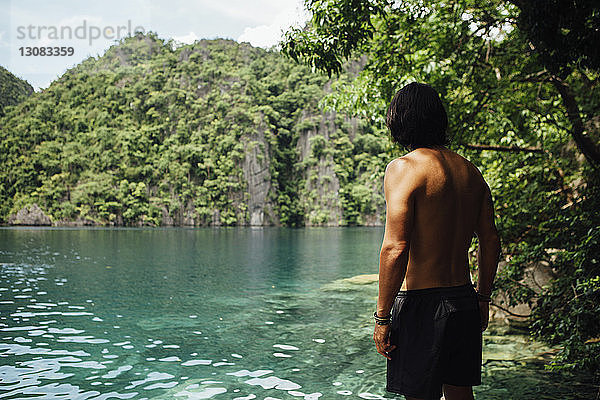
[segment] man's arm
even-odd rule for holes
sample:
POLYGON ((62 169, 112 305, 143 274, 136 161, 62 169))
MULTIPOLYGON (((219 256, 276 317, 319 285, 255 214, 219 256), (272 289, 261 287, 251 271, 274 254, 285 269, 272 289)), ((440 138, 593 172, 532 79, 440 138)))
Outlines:
MULTIPOLYGON (((475 232, 479 241, 477 258, 478 264, 478 281, 477 288, 478 292, 485 296, 491 296, 493 283, 496 273, 501 249, 499 237, 494 221, 494 207, 489 186, 485 183, 485 191, 475 232)), ((487 328, 489 316, 489 304, 486 302, 480 302, 480 306, 482 319, 482 331, 487 328)))
POLYGON ((405 276, 414 214, 414 192, 415 182, 414 173, 411 169, 410 162, 404 159, 396 159, 390 163, 386 169, 384 180, 384 188, 386 203, 386 220, 384 236, 380 252, 379 273, 379 293, 377 305, 378 315, 383 316, 389 315, 394 299, 403 282, 405 276))
MULTIPOLYGON (((400 158, 388 163, 384 178, 384 188, 386 203, 386 221, 384 237, 380 252, 379 273, 379 292, 377 304, 377 315, 381 317, 389 316, 394 299, 404 280, 407 265, 411 234, 414 216, 414 192, 417 181, 409 160, 400 158)), ((387 353, 392 351, 395 347, 390 345, 389 338, 389 325, 375 325, 374 339, 378 352, 389 359, 387 353)))

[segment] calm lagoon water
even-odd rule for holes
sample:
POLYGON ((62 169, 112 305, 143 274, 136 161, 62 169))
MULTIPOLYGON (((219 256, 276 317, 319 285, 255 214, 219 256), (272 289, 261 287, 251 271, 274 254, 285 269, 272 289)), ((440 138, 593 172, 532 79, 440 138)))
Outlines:
MULTIPOLYGON (((282 399, 394 399, 384 391, 385 359, 376 353, 371 338, 373 327, 371 317, 377 294, 376 283, 346 280, 356 275, 376 273, 383 228, 302 228, 108 229, 66 229, 0 228, 0 399, 42 398, 47 399, 282 399)), ((567 399, 594 398, 596 389, 587 377, 570 377, 544 371, 549 349, 493 325, 484 336, 484 384, 476 389, 477 399, 567 399)))

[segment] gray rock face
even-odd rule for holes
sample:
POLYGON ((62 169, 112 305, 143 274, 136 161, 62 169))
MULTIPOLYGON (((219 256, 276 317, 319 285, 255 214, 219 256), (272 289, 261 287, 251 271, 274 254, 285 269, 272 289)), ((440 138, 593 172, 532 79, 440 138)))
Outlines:
MULTIPOLYGON (((342 220, 342 209, 339 196, 340 184, 335 172, 335 164, 331 154, 315 154, 314 148, 318 141, 313 139, 319 139, 329 143, 331 134, 336 128, 334 121, 335 113, 324 113, 316 128, 301 133, 297 143, 297 149, 300 161, 304 162, 312 157, 318 160, 314 165, 308 165, 304 172, 306 195, 301 196, 300 200, 306 211, 306 225, 339 226, 342 220)), ((303 118, 308 117, 303 114, 303 118)))
MULTIPOLYGON (((529 324, 529 317, 533 309, 532 305, 522 303, 512 306, 510 304, 508 295, 503 291, 500 290, 492 300, 496 306, 490 307, 490 319, 500 320, 509 325, 519 328, 527 328, 529 324)), ((552 269, 547 262, 543 261, 529 264, 525 269, 523 277, 518 283, 529 288, 536 293, 541 293, 544 287, 555 277, 552 269)), ((506 266, 506 261, 500 261, 498 269, 500 271, 506 266)))
POLYGON ((19 210, 16 214, 9 216, 8 221, 9 225, 18 225, 41 226, 49 226, 53 224, 49 216, 46 215, 43 211, 36 203, 28 205, 19 210))
POLYGON ((252 226, 257 226, 277 224, 277 219, 273 210, 273 206, 268 198, 269 193, 271 189, 270 158, 268 144, 265 139, 263 132, 258 131, 245 139, 245 157, 243 163, 243 168, 244 178, 247 184, 247 196, 248 224, 252 226))
MULTIPOLYGON (((163 205, 161 210, 162 214, 161 226, 196 226, 200 225, 199 221, 197 220, 196 215, 192 201, 188 201, 186 204, 181 206, 174 211, 169 210, 169 208, 165 205, 163 205)), ((138 226, 144 226, 141 220, 138 226)))

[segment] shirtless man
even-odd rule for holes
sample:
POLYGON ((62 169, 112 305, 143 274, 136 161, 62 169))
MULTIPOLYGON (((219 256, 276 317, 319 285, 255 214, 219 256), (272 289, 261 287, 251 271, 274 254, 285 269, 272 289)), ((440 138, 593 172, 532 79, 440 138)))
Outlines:
POLYGON ((389 163, 385 171, 384 186, 386 205, 386 223, 379 264, 379 294, 375 316, 376 322, 373 338, 378 352, 387 358, 387 391, 405 395, 407 399, 440 399, 443 392, 446 400, 473 399, 472 386, 481 384, 481 357, 482 335, 488 324, 489 298, 500 252, 500 244, 494 221, 494 210, 490 190, 478 169, 466 159, 446 148, 447 116, 437 92, 427 84, 410 83, 396 94, 389 108, 386 123, 391 132, 392 140, 412 150, 407 154, 389 163), (477 291, 472 286, 467 253, 474 234, 479 239, 477 291))

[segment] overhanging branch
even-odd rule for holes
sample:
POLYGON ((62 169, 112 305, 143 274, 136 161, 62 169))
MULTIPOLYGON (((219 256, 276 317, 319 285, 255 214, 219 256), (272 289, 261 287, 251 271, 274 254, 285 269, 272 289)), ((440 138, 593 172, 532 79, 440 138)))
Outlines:
POLYGON ((502 151, 505 152, 518 152, 539 153, 545 153, 546 150, 536 147, 529 147, 507 146, 487 145, 481 144, 465 144, 462 146, 469 149, 480 150, 502 151))
POLYGON ((505 312, 511 316, 522 318, 528 318, 532 315, 529 314, 525 315, 526 314, 519 314, 512 312, 506 308, 499 305, 493 302, 489 303, 493 306, 494 306, 505 312))

